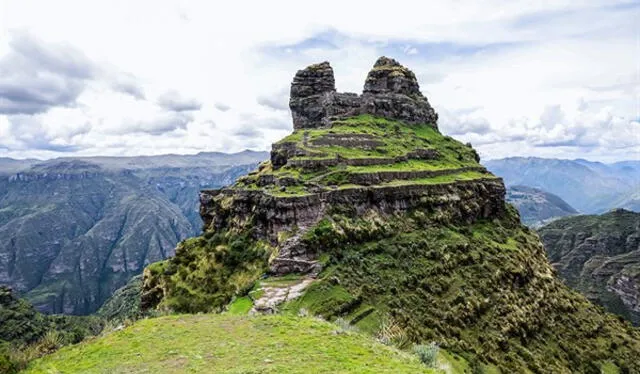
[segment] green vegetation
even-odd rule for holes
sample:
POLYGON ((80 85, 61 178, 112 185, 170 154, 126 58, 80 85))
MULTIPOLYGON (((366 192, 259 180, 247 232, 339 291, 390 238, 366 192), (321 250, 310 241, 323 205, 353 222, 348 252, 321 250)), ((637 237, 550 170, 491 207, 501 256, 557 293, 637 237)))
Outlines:
POLYGON ((349 217, 335 215, 320 222, 305 238, 309 245, 320 248, 331 256, 328 267, 301 298, 290 302, 283 307, 284 312, 294 313, 303 308, 313 315, 320 315, 328 319, 342 318, 364 331, 387 330, 392 340, 403 345, 412 342, 419 344, 434 341, 447 350, 465 357, 469 367, 506 372, 599 372, 603 368, 613 366, 624 372, 640 371, 640 364, 635 358, 640 349, 640 332, 600 310, 556 279, 535 234, 519 224, 514 209, 510 207, 508 216, 502 219, 457 226, 435 226, 428 216, 417 214, 393 217, 349 217))
POLYGON ((253 240, 250 231, 239 235, 228 232, 220 232, 187 240, 181 243, 176 250, 176 256, 168 260, 150 265, 145 271, 145 290, 142 301, 146 308, 155 307, 180 312, 221 311, 229 303, 233 296, 245 294, 266 270, 268 260, 272 253, 272 248, 266 243, 253 240))
POLYGON ((640 301, 639 297, 640 287, 640 250, 637 245, 640 234, 640 213, 620 209, 601 215, 587 215, 562 218, 543 227, 538 230, 551 262, 555 264, 559 274, 568 284, 608 310, 629 320, 636 325, 640 325, 640 313, 636 307, 640 301))
POLYGON ((117 290, 105 303, 97 312, 96 314, 106 319, 106 320, 115 321, 136 320, 143 316, 143 313, 140 307, 140 296, 142 288, 142 275, 138 275, 130 279, 128 283, 123 287, 117 290))
POLYGON ((229 304, 227 311, 229 314, 236 315, 244 315, 248 314, 251 309, 253 305, 251 298, 246 296, 240 297, 235 299, 234 301, 229 304))
POLYGON ((423 344, 415 345, 414 344, 413 351, 420 359, 422 363, 429 367, 436 367, 437 359, 439 348, 435 343, 432 343, 427 345, 423 344))
MULTIPOLYGON (((330 128, 297 130, 276 144, 293 144, 297 150, 307 155, 289 158, 291 164, 275 170, 269 165, 262 165, 259 171, 241 179, 236 187, 253 190, 261 190, 278 197, 299 196, 311 193, 310 186, 315 189, 336 186, 343 188, 351 185, 349 175, 354 174, 367 174, 382 172, 451 171, 456 175, 456 169, 468 167, 480 167, 477 153, 470 147, 441 134, 430 125, 407 125, 399 121, 393 121, 368 115, 361 115, 356 117, 335 121, 330 128), (262 185, 257 182, 263 177, 294 180, 297 184, 284 187, 273 184, 262 185), (429 159, 422 159, 411 156, 418 151, 431 152, 435 155, 429 159), (344 164, 345 160, 363 160, 364 165, 360 166, 344 164), (339 165, 314 165, 318 162, 337 160, 341 160, 339 165), (333 138, 342 136, 348 143, 343 145, 333 138), (296 164, 303 161, 309 163, 309 168, 296 164), (373 165, 366 165, 368 160, 378 161, 373 165), (359 142, 368 146, 358 146, 359 142)), ((415 179, 407 178, 394 181, 398 184, 448 183, 459 179, 451 177, 436 179, 428 182, 423 179, 415 179)), ((483 173, 464 173, 467 179, 486 177, 483 173)))
POLYGON ((28 302, 13 295, 10 289, 0 285, 0 373, 10 373, 18 371, 30 361, 45 354, 50 353, 65 345, 77 343, 86 337, 98 334, 103 328, 104 322, 101 318, 92 316, 85 317, 57 315, 45 315, 38 312, 28 302))
POLYGON ((268 316, 244 317, 225 314, 209 315, 178 315, 142 320, 123 330, 71 347, 67 347, 30 365, 26 373, 113 373, 152 372, 175 373, 179 372, 204 373, 216 372, 235 373, 424 373, 435 372, 421 364, 417 357, 384 345, 356 332, 339 332, 337 326, 317 319, 285 316, 268 316))
POLYGON ((363 115, 335 122, 331 128, 300 130, 284 140, 274 151, 277 168, 269 163, 213 197, 205 208, 211 212, 211 224, 204 236, 182 243, 172 260, 152 265, 145 271, 144 304, 181 312, 222 311, 226 306, 228 316, 247 314, 253 303, 272 289, 302 281, 297 277, 260 280, 270 259, 285 253, 279 260, 318 259, 324 269, 299 297, 285 302, 276 308, 286 318, 314 315, 338 324, 338 334, 368 334, 384 344, 409 351, 414 345, 425 363, 432 365, 434 355, 430 347, 441 347, 437 360, 445 360, 453 371, 475 373, 561 373, 640 372, 640 332, 597 307, 556 279, 537 235, 520 224, 516 209, 503 203, 503 186, 493 175, 482 170, 475 150, 439 133, 432 126, 409 125, 363 115), (318 195, 323 207, 311 212, 305 205, 310 200, 285 198, 336 190, 335 194, 318 195), (350 205, 350 195, 361 192, 368 200, 350 205), (277 247, 287 241, 286 251, 277 247))

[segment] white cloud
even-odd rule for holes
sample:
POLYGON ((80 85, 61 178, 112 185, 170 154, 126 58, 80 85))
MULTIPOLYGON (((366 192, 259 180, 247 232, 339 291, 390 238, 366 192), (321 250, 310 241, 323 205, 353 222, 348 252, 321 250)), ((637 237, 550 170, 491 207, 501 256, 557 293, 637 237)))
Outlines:
POLYGON ((248 148, 265 149, 290 129, 285 88, 297 70, 317 61, 330 60, 335 71, 338 90, 360 92, 367 71, 379 55, 390 54, 415 71, 429 100, 440 113, 442 130, 478 146, 483 157, 502 157, 510 154, 602 158, 631 158, 638 149, 639 88, 637 30, 640 9, 635 1, 557 1, 553 2, 507 1, 395 1, 392 9, 408 9, 391 18, 387 1, 383 5, 327 0, 312 13, 294 1, 254 2, 249 11, 244 3, 195 1, 113 1, 109 2, 4 0, 0 40, 0 68, 11 69, 12 75, 0 75, 0 157, 53 157, 64 151, 79 154, 126 154, 191 153, 203 150, 236 151, 248 148), (15 114, 33 116, 22 122, 21 134, 15 134, 15 114), (21 55, 34 55, 24 64, 2 64, 21 55), (35 42, 10 45, 16 34, 35 42), (15 100, 30 96, 29 107, 15 100), (24 78, 33 71, 39 74, 35 81, 24 78), (45 149, 35 146, 51 143, 55 146, 45 149), (29 136, 39 142, 24 141, 29 136))

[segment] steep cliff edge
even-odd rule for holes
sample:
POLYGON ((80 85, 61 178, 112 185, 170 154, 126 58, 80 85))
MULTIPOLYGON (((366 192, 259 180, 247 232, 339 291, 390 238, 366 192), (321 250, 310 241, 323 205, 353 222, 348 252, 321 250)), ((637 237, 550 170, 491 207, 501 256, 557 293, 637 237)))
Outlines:
POLYGON ((145 268, 142 306, 183 312, 222 311, 234 296, 255 295, 259 277, 297 274, 312 280, 301 296, 274 308, 283 313, 309 312, 330 319, 340 317, 364 331, 382 334, 400 346, 415 342, 437 341, 442 347, 464 355, 475 367, 513 372, 598 372, 608 364, 628 372, 639 371, 640 332, 604 312, 556 279, 537 235, 521 225, 516 210, 506 204, 504 183, 482 167, 474 149, 438 132, 436 113, 420 91, 414 74, 394 60, 380 57, 369 74, 362 95, 336 93, 333 71, 328 63, 315 64, 297 73, 292 84, 290 104, 295 132, 273 145, 271 159, 229 188, 201 192, 201 214, 205 223, 205 235, 180 243, 173 258, 145 268))
POLYGON ((640 324, 640 214, 620 209, 599 216, 589 215, 564 218, 543 227, 538 231, 545 246, 550 260, 560 275, 568 284, 581 292, 593 301, 604 306, 607 310, 626 317, 636 325, 640 324))

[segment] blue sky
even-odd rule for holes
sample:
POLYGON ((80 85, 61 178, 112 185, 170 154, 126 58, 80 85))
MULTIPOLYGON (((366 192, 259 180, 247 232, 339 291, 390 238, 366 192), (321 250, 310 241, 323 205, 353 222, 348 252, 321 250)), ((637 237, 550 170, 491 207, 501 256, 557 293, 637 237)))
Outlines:
POLYGON ((328 0, 312 11, 292 0, 237 4, 202 1, 115 1, 111 2, 0 0, 0 156, 46 158, 77 155, 135 155, 211 151, 268 150, 271 144, 292 130, 290 114, 287 108, 289 84, 297 69, 326 59, 332 63, 339 91, 360 92, 369 69, 380 54, 394 57, 416 73, 423 91, 440 115, 439 127, 443 132, 475 145, 484 159, 517 156, 577 158, 606 161, 638 158, 640 150, 640 9, 638 1, 562 1, 546 2, 514 1, 370 1, 365 4, 328 0))

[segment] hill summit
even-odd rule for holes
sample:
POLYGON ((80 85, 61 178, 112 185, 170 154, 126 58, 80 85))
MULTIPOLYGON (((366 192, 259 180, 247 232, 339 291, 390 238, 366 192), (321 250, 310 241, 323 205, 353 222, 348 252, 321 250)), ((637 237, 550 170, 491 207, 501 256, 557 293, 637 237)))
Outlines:
POLYGON ((437 115, 420 91, 415 74, 392 59, 380 57, 367 76, 362 94, 336 93, 332 67, 326 61, 296 72, 291 88, 290 105, 295 131, 272 146, 271 159, 229 187, 201 192, 201 215, 205 223, 203 235, 180 243, 173 258, 145 268, 142 306, 184 312, 221 311, 240 300, 251 304, 254 312, 311 313, 330 320, 341 318, 357 328, 399 345, 435 342, 445 349, 462 355, 475 369, 508 372, 598 372, 610 368, 628 372, 639 371, 640 333, 631 326, 606 313, 556 279, 538 236, 521 224, 516 209, 505 203, 505 184, 482 166, 474 149, 438 132, 437 115))
POLYGON ((407 123, 430 124, 435 127, 438 117, 434 110, 420 91, 418 83, 414 73, 400 64, 396 60, 381 56, 367 76, 362 95, 351 93, 340 93, 336 92, 333 69, 328 62, 324 62, 310 66, 297 72, 291 85, 290 106, 293 118, 294 129, 330 127, 332 120, 364 114, 368 114, 396 120, 401 120, 407 123))

